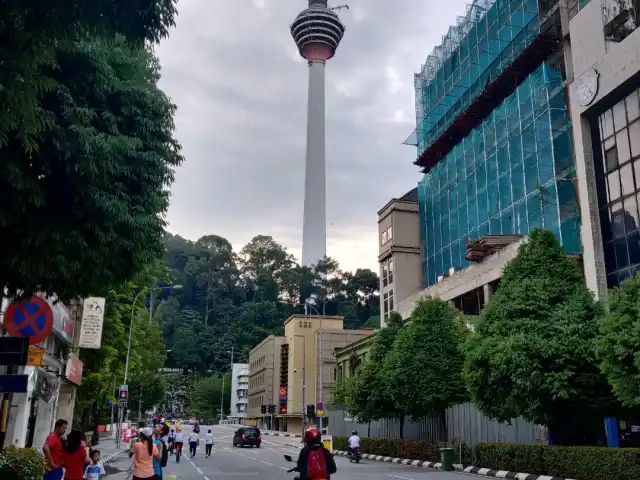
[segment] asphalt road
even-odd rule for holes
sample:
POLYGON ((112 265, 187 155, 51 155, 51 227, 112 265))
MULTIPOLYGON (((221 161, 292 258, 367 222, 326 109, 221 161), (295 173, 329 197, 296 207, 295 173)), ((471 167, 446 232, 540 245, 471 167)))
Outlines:
MULTIPOLYGON (((222 480, 226 478, 250 479, 255 478, 260 480, 293 479, 294 473, 289 474, 285 472, 295 464, 286 462, 283 455, 288 453, 295 459, 299 453, 299 449, 285 445, 296 440, 285 437, 263 436, 261 448, 248 447, 242 448, 232 447, 233 428, 226 426, 203 426, 200 433, 201 442, 195 457, 191 459, 188 454, 184 454, 179 465, 175 461, 175 457, 170 457, 168 465, 164 472, 164 480, 222 480), (204 458, 204 434, 211 429, 215 439, 215 445, 211 458, 204 458)), ((478 478, 471 475, 364 460, 359 464, 352 464, 344 457, 336 457, 338 472, 331 478, 340 479, 354 479, 358 478, 378 480, 460 480, 478 478)), ((116 467, 126 471, 131 461, 120 458, 116 467)), ((108 476, 108 480, 127 480, 127 472, 108 476)), ((191 427, 184 427, 185 437, 191 432, 191 427)))

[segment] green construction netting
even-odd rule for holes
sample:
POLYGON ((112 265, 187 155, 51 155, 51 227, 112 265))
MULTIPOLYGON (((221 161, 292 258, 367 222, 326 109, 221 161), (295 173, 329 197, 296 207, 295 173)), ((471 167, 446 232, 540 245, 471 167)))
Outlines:
POLYGON ((465 258, 468 241, 489 234, 527 234, 532 228, 541 227, 552 229, 568 253, 580 253, 579 212, 573 183, 574 165, 571 130, 566 107, 561 73, 543 63, 478 127, 470 132, 446 157, 424 176, 418 187, 421 233, 423 252, 423 277, 426 285, 433 285, 439 276, 447 273, 451 267, 462 268, 470 264, 465 258))
POLYGON ((459 17, 456 26, 452 26, 442 42, 428 58, 420 73, 415 75, 414 81, 416 100, 416 129, 404 143, 417 146, 419 155, 444 133, 451 124, 480 94, 488 83, 494 80, 540 33, 538 0, 474 0, 464 17, 459 17))

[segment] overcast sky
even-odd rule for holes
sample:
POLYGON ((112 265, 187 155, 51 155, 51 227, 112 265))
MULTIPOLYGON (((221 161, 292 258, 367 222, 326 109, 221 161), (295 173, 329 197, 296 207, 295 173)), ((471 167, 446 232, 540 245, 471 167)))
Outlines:
MULTIPOLYGON (((177 136, 182 145, 186 161, 177 172, 169 213, 170 231, 194 240, 208 233, 225 237, 238 249, 258 233, 273 236, 299 258, 301 246, 308 69, 290 37, 289 25, 307 4, 307 0, 180 0, 177 27, 157 50, 163 67, 162 87, 177 105, 177 136)), ((376 213, 391 197, 398 197, 415 186, 421 175, 413 163, 416 148, 402 144, 415 127, 413 76, 457 16, 465 13, 463 0, 349 0, 350 10, 339 12, 348 29, 338 51, 327 67, 327 179, 328 255, 338 259, 343 269, 354 270, 359 267, 377 269, 378 242, 376 213)))

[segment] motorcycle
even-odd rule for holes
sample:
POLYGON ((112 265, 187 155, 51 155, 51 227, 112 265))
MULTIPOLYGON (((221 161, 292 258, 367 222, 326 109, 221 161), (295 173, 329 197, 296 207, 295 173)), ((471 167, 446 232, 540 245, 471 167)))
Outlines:
MULTIPOLYGON (((286 455, 285 453, 284 457, 287 462, 295 462, 295 461, 290 455, 286 455)), ((297 472, 298 471, 297 466, 293 468, 288 470, 287 469, 287 473, 297 472)), ((301 477, 298 476, 294 477, 294 480, 299 480, 299 478, 301 477)))
POLYGON ((351 464, 355 461, 355 463, 359 463, 361 458, 360 447, 354 447, 356 448, 351 448, 349 451, 349 458, 351 464))

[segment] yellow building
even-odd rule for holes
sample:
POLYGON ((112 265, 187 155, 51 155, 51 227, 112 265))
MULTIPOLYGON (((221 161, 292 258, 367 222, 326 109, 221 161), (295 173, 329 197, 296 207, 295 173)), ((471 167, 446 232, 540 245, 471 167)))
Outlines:
POLYGON ((373 333, 373 329, 343 330, 343 316, 293 315, 284 322, 285 333, 283 337, 270 336, 252 350, 249 358, 250 372, 249 395, 249 420, 264 428, 297 433, 303 431, 302 414, 306 405, 317 405, 328 401, 337 378, 336 359, 333 352, 337 348, 341 348, 373 333), (262 414, 261 406, 275 405, 275 414, 262 414))

